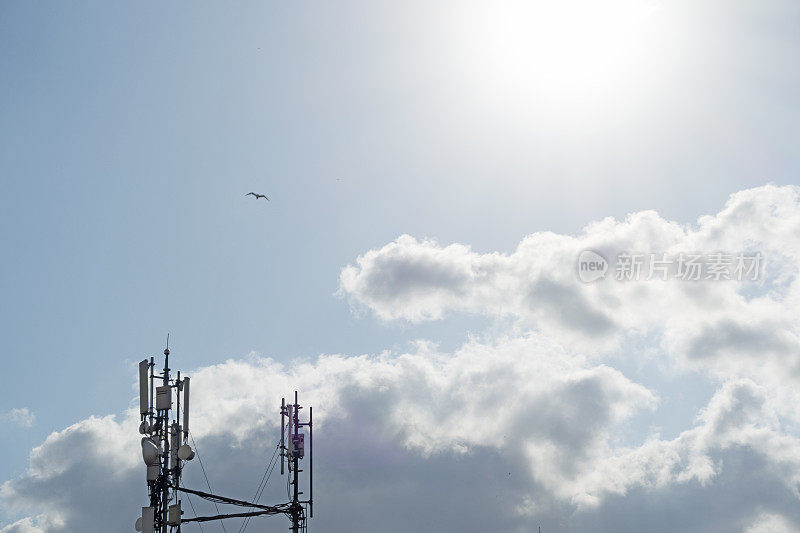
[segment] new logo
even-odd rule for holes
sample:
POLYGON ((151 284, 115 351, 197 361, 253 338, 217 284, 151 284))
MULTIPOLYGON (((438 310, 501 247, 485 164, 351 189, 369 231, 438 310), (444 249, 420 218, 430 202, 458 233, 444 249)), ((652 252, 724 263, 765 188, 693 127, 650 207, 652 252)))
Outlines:
POLYGON ((578 275, 581 281, 588 283, 604 278, 608 270, 608 262, 603 256, 598 253, 591 250, 584 250, 579 254, 577 268, 578 266, 578 275))

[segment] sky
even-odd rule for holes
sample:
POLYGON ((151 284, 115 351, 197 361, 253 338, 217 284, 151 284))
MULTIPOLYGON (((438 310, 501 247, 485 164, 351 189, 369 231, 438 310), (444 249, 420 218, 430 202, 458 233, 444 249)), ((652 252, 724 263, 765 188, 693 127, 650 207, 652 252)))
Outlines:
MULTIPOLYGON (((0 2, 0 355, 0 533, 130 530, 146 495, 135 411, 137 362, 162 352, 169 332, 172 366, 195 378, 195 435, 213 483, 234 497, 249 497, 272 450, 279 399, 297 388, 319 416, 315 527, 331 531, 522 531, 661 530, 777 532, 800 530, 800 432, 795 411, 800 349, 800 268, 799 95, 800 5, 791 1, 350 2, 242 2, 234 6, 212 3, 0 2), (614 261, 620 253, 718 253, 761 253, 764 272, 754 281, 617 280, 614 261), (606 278, 589 282, 578 279, 577 260, 583 250, 595 250, 610 264, 606 278), (250 191, 265 193, 270 202, 243 196, 250 191)), ((190 467, 186 482, 203 482, 190 467)))

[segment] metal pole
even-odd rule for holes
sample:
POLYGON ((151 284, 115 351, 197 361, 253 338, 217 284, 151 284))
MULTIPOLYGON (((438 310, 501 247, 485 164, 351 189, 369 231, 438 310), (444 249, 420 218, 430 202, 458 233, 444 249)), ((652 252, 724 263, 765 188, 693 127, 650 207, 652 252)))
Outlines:
POLYGON ((309 463, 310 467, 309 472, 309 501, 310 517, 313 518, 313 415, 313 407, 309 406, 309 411, 309 463))
MULTIPOLYGON (((154 368, 155 366, 154 357, 150 357, 149 368, 150 372, 149 381, 150 381, 149 392, 150 399, 149 400, 150 406, 148 416, 148 420, 151 427, 154 425, 154 417, 157 421, 157 414, 155 410, 154 395, 154 368)), ((150 507, 156 509, 160 508, 159 496, 160 494, 160 488, 158 485, 158 480, 149 484, 150 492, 150 507)))
MULTIPOLYGON (((294 483, 293 498, 292 507, 293 533, 299 533, 299 528, 300 518, 299 509, 298 464, 297 452, 292 445, 293 455, 292 459, 293 463, 294 483)), ((298 394, 295 390, 295 399, 293 413, 293 432, 293 443, 295 441, 294 437, 298 435, 299 425, 299 418, 298 413, 299 409, 298 400, 298 394)))
MULTIPOLYGON (((164 533, 168 532, 167 520, 168 516, 168 483, 169 473, 168 469, 169 451, 169 441, 168 437, 169 431, 169 410, 163 410, 161 417, 161 422, 160 426, 162 447, 163 451, 162 462, 161 486, 162 496, 160 513, 162 517, 161 531, 164 533)), ((168 347, 163 351, 165 358, 163 380, 163 386, 169 386, 169 368, 168 359, 170 352, 168 347)))
MULTIPOLYGON (((177 453, 181 442, 181 430, 179 421, 181 412, 181 404, 180 400, 182 387, 181 376, 181 372, 177 370, 175 387, 176 395, 176 400, 175 419, 173 423, 174 430, 171 435, 171 453, 170 457, 172 462, 171 466, 173 470, 173 486, 177 487, 180 486, 180 477, 181 473, 180 460, 177 453)), ((174 489, 173 496, 178 504, 180 504, 178 497, 178 491, 174 489)), ((180 524, 173 529, 180 533, 180 524)))

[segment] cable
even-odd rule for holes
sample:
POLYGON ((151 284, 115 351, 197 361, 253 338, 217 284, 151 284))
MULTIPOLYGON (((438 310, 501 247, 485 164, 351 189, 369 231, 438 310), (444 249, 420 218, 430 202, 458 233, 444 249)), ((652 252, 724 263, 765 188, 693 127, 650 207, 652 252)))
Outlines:
MULTIPOLYGON (((258 503, 274 468, 277 463, 276 458, 276 454, 280 447, 280 441, 279 441, 267 466, 255 494, 253 502, 258 503)), ((245 533, 252 517, 247 517, 240 526, 239 533, 245 533)), ((249 510, 252 511, 253 507, 249 510)))
POLYGON ((257 512, 243 513, 238 513, 221 515, 217 515, 205 517, 199 517, 186 519, 181 522, 186 523, 196 522, 198 523, 208 521, 220 520, 226 518, 235 518, 257 516, 269 515, 276 514, 268 511, 255 511, 257 512))
MULTIPOLYGON (((198 516, 192 501, 191 497, 187 492, 187 499, 189 502, 195 518, 199 517, 198 516)), ((204 533, 201 523, 197 522, 200 529, 201 533, 204 533)))
POLYGON ((172 487, 184 493, 197 495, 202 498, 216 503, 229 504, 244 507, 250 507, 271 512, 275 514, 285 513, 291 506, 291 502, 272 506, 259 504, 204 492, 199 490, 189 489, 185 487, 172 487))
MULTIPOLYGON (((270 476, 272 471, 272 466, 274 469, 273 461, 278 448, 278 446, 269 461, 255 494, 252 500, 257 504, 263 491, 270 476)), ((250 519, 249 517, 243 521, 243 522, 240 526, 239 533, 244 533, 249 523, 250 519)))
MULTIPOLYGON (((191 438, 193 446, 199 461, 203 475, 210 492, 213 492, 209 481, 198 449, 195 441, 191 432, 189 432, 189 437, 191 438)), ((224 532, 227 533, 224 523, 220 518, 220 523, 224 532)), ((220 514, 220 512, 216 501, 214 504, 218 514, 220 514)))

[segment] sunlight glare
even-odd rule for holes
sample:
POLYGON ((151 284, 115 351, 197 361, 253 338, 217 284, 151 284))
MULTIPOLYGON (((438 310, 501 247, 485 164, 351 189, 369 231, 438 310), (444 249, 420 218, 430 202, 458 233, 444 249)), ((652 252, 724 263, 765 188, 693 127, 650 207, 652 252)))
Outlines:
POLYGON ((622 0, 591 1, 583 0, 561 0, 545 2, 504 1, 473 5, 468 17, 460 19, 462 25, 459 30, 464 64, 474 83, 494 99, 501 100, 508 97, 534 94, 556 100, 565 100, 589 98, 608 91, 617 90, 635 79, 637 68, 646 57, 647 23, 656 8, 653 2, 622 0))

